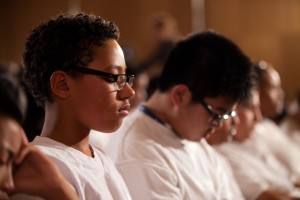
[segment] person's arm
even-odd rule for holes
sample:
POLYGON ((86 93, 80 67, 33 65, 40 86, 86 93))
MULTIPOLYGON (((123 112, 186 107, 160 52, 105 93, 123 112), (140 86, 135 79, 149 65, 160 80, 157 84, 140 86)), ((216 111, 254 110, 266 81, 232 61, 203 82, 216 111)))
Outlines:
POLYGON ((25 138, 23 145, 19 155, 15 160, 14 179, 15 187, 12 193, 24 193, 32 195, 41 197, 47 200, 55 200, 59 199, 64 200, 77 200, 79 199, 73 188, 71 186, 65 179, 61 173, 56 165, 45 155, 35 147, 28 144, 25 138))
POLYGON ((279 192, 279 191, 268 189, 270 190, 266 190, 261 193, 256 199, 257 200, 293 200, 288 193, 279 192))
POLYGON ((294 182, 294 186, 298 188, 300 188, 300 179, 298 179, 294 182))

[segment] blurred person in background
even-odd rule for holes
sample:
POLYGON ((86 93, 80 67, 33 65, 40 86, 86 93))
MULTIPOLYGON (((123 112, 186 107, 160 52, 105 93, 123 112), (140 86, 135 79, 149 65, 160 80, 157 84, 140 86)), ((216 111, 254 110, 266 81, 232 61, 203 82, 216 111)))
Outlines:
POLYGON ((300 149, 300 92, 299 92, 296 99, 291 103, 289 111, 290 111, 288 116, 280 123, 280 126, 283 131, 289 135, 290 139, 297 143, 297 145, 300 149))
POLYGON ((14 78, 20 85, 20 90, 24 104, 22 111, 24 114, 24 119, 22 123, 22 126, 26 134, 27 138, 30 143, 34 138, 35 136, 39 135, 42 129, 42 127, 44 119, 44 109, 36 104, 32 95, 25 86, 23 81, 22 79, 23 73, 23 69, 21 65, 16 62, 1 62, 0 65, 0 71, 3 72, 7 72, 11 74, 14 78))
POLYGON ((235 178, 244 195, 247 200, 274 200, 293 199, 299 197, 299 189, 296 188, 290 176, 288 171, 277 159, 264 143, 265 142, 259 140, 259 138, 253 137, 256 133, 254 131, 256 124, 262 120, 259 101, 259 94, 256 87, 252 89, 252 94, 249 98, 239 102, 236 110, 237 112, 237 116, 230 120, 224 122, 224 126, 217 130, 207 141, 221 154, 225 157, 230 164, 235 178))
POLYGON ((168 13, 162 11, 153 14, 149 20, 149 30, 151 37, 152 35, 152 40, 154 44, 154 48, 150 54, 140 63, 136 66, 139 70, 144 72, 149 75, 150 79, 159 75, 168 56, 171 50, 180 37, 180 33, 178 29, 178 25, 176 19, 168 13))
POLYGON ((275 123, 272 119, 280 114, 284 108, 284 94, 283 90, 281 86, 281 81, 279 73, 275 69, 271 64, 265 61, 261 61, 255 64, 255 68, 258 74, 258 81, 260 100, 260 108, 262 112, 263 118, 261 122, 256 125, 255 130, 256 134, 254 135, 260 139, 272 152, 279 161, 289 170, 290 176, 292 176, 295 181, 299 180, 300 174, 300 149, 293 140, 291 140, 288 133, 284 132, 280 129, 279 125, 275 123))
POLYGON ((285 94, 283 89, 282 88, 281 83, 281 79, 279 74, 271 64, 265 61, 261 60, 255 64, 257 72, 258 72, 259 76, 260 98, 261 106, 261 110, 264 117, 275 122, 277 124, 279 124, 281 119, 286 115, 286 109, 285 94))
MULTIPOLYGON (((9 71, 1 71, 0 74, 0 152, 0 199, 8 199, 8 195, 20 192, 37 196, 50 200, 62 199, 63 200, 77 200, 78 198, 57 167, 41 152, 36 148, 29 144, 26 138, 22 125, 25 116, 24 109, 24 95, 22 87, 14 75, 9 71)), ((9 199, 18 199, 19 198, 13 197, 9 199)))
POLYGON ((26 116, 28 112, 28 98, 26 92, 26 91, 23 86, 22 77, 22 73, 23 71, 21 65, 19 65, 15 62, 9 61, 11 62, 6 62, 2 61, 1 63, 0 61, 0 75, 1 73, 4 77, 6 75, 10 77, 10 79, 14 79, 11 81, 14 81, 14 84, 18 86, 18 99, 16 99, 16 101, 20 101, 18 105, 20 105, 20 107, 19 108, 22 114, 23 118, 22 122, 22 126, 24 126, 24 122, 26 118, 26 116))

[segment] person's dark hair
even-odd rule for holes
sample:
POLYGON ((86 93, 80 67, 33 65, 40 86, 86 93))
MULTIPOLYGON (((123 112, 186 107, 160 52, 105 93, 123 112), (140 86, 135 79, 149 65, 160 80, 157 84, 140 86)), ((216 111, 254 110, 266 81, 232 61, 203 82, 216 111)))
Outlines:
POLYGON ((12 74, 8 73, 1 72, 0 75, 0 113, 6 115, 7 115, 13 118, 21 124, 22 124, 25 117, 26 108, 26 104, 24 101, 24 96, 22 96, 22 89, 21 87, 15 78, 12 74))
POLYGON ((206 97, 215 97, 223 95, 233 101, 237 101, 248 97, 250 88, 252 87, 253 81, 253 69, 249 59, 233 42, 221 35, 211 31, 196 33, 178 42, 169 55, 159 81, 158 88, 161 92, 166 91, 173 86, 177 84, 185 84, 189 87, 193 94, 193 100, 198 101, 206 97))
POLYGON ((57 17, 52 19, 46 23, 42 23, 32 31, 27 40, 25 46, 25 51, 23 55, 23 61, 25 69, 24 76, 24 81, 35 99, 38 105, 44 106, 45 101, 53 102, 52 101, 49 88, 50 78, 54 71, 59 70, 66 70, 76 66, 85 67, 92 61, 94 54, 93 50, 95 46, 100 46, 104 45, 105 41, 109 39, 119 40, 119 29, 113 22, 107 21, 98 16, 81 13, 76 15, 60 15, 57 17))
POLYGON ((150 98, 157 88, 158 86, 159 76, 156 76, 152 77, 149 81, 147 89, 147 93, 148 99, 150 98))
POLYGON ((252 75, 252 87, 249 94, 247 98, 244 98, 239 101, 239 103, 246 107, 250 107, 252 106, 253 90, 259 92, 259 84, 260 72, 261 74, 263 69, 258 69, 258 64, 254 62, 255 63, 252 63, 253 70, 252 75))

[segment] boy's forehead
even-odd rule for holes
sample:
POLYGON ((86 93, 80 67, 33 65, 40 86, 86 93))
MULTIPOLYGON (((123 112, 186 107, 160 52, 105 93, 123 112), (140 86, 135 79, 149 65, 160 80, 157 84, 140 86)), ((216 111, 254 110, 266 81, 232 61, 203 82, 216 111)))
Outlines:
POLYGON ((117 41, 110 39, 112 40, 109 40, 105 41, 105 45, 101 46, 97 46, 93 47, 93 55, 94 53, 93 59, 90 63, 89 65, 97 66, 101 66, 102 70, 106 70, 113 69, 119 70, 125 68, 126 66, 124 55, 122 50, 117 41))
POLYGON ((204 98, 207 102, 209 104, 214 108, 214 110, 222 112, 227 112, 232 110, 236 108, 237 104, 237 101, 233 101, 232 99, 225 95, 219 95, 221 96, 213 97, 208 97, 204 98))

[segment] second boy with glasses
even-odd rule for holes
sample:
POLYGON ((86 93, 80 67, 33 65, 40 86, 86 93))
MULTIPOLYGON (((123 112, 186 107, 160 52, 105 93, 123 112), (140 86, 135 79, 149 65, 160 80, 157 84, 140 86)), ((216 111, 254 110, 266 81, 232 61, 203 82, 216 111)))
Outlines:
POLYGON ((207 137, 222 125, 223 121, 233 116, 236 103, 247 96, 252 85, 251 65, 249 60, 234 43, 219 34, 212 32, 203 32, 194 34, 179 42, 170 53, 159 80, 158 88, 146 103, 128 117, 120 129, 112 137, 107 149, 124 179, 133 198, 147 200, 159 199, 182 200, 207 199, 212 200, 216 199, 239 200, 243 199, 240 191, 232 176, 224 170, 223 162, 216 153, 206 142, 203 138, 207 137))
POLYGON ((217 114, 214 110, 212 106, 207 104, 204 100, 200 100, 200 102, 207 111, 212 115, 211 124, 215 126, 217 126, 223 121, 236 116, 235 105, 233 110, 228 112, 224 114, 217 114))

